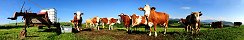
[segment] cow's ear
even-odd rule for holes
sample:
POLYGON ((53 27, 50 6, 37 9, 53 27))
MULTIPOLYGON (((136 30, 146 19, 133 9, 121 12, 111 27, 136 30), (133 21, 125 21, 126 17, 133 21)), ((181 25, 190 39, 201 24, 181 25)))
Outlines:
POLYGON ((156 8, 155 7, 151 7, 151 10, 155 10, 156 8))
POLYGON ((144 8, 140 7, 137 9, 142 11, 143 9, 144 8))
POLYGON ((194 15, 193 11, 190 15, 194 15))
POLYGON ((198 15, 201 16, 203 14, 201 13, 198 15))
POLYGON ((76 13, 73 14, 76 15, 76 13))
POLYGON ((122 15, 117 15, 120 16, 122 15))
POLYGON ((81 13, 82 16, 84 13, 81 13))

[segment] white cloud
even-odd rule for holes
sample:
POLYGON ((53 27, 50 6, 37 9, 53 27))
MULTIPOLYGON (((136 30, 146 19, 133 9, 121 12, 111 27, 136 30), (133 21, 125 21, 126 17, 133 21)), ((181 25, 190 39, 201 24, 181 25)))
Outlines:
POLYGON ((191 7, 181 7, 181 9, 191 9, 191 7))

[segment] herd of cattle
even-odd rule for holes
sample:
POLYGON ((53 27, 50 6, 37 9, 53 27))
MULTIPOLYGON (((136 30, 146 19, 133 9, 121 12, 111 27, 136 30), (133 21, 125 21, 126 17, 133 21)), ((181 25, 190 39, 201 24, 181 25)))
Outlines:
MULTIPOLYGON (((129 31, 130 27, 136 27, 145 26, 145 29, 149 29, 150 30, 149 35, 150 37, 152 34, 151 35, 152 29, 152 25, 154 28, 155 35, 154 33, 154 35, 157 36, 157 34, 156 29, 158 25, 162 27, 164 27, 164 33, 162 34, 166 34, 167 29, 168 27, 169 19, 169 15, 167 13, 163 12, 157 12, 155 7, 151 7, 148 5, 146 5, 143 7, 138 8, 139 10, 144 12, 144 15, 140 16, 135 14, 131 15, 132 16, 122 13, 117 16, 121 17, 119 19, 115 18, 101 18, 97 16, 94 17, 89 19, 86 19, 85 24, 86 22, 86 27, 94 27, 98 29, 96 30, 99 30, 99 26, 97 25, 101 24, 104 29, 105 26, 103 25, 109 25, 109 30, 113 30, 113 25, 117 23, 123 22, 124 27, 129 31)), ((181 22, 184 26, 185 24, 185 29, 187 32, 190 31, 193 33, 199 32, 200 30, 200 16, 203 14, 200 12, 193 12, 189 15, 186 15, 188 16, 184 19, 180 19, 180 24, 181 22)), ((82 29, 78 28, 81 26, 82 21, 82 17, 83 13, 79 12, 77 12, 73 14, 75 15, 73 20, 71 20, 72 24, 74 24, 75 28, 75 29, 79 30, 78 31, 82 29)), ((211 25, 212 27, 217 28, 223 28, 223 23, 220 21, 216 22, 212 22, 211 25)), ((234 22, 235 26, 240 26, 241 24, 241 22, 234 22)))

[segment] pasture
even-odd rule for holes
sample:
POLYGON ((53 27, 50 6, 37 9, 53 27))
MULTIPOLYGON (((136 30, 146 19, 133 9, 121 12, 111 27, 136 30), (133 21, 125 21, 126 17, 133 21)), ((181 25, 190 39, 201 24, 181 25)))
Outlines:
MULTIPOLYGON (((208 28, 201 28, 201 30, 199 34, 197 35, 193 35, 190 33, 184 31, 183 28, 179 28, 169 27, 166 35, 164 37, 163 32, 163 28, 159 28, 157 29, 159 33, 158 37, 150 36, 148 36, 147 32, 143 29, 145 28, 140 28, 136 29, 139 31, 133 31, 133 33, 132 34, 128 34, 125 30, 125 28, 115 27, 117 29, 111 30, 106 29, 108 28, 102 29, 99 31, 96 30, 92 31, 85 29, 83 31, 76 33, 64 33, 60 35, 56 35, 56 33, 55 32, 51 30, 51 31, 40 30, 39 31, 37 27, 31 27, 27 28, 27 37, 24 39, 31 40, 118 40, 116 39, 123 40, 200 40, 198 39, 203 40, 243 40, 244 38, 244 26, 242 26, 238 28, 232 27, 228 27, 221 29, 208 30, 210 29, 208 28)), ((13 27, 5 29, 1 28, 0 31, 0 40, 16 40, 20 39, 18 37, 20 30, 22 30, 22 28, 20 27, 13 27)), ((134 30, 134 28, 131 29, 134 30)), ((0 26, 3 27, 5 26, 0 26)), ((45 26, 44 28, 46 28, 45 26)))

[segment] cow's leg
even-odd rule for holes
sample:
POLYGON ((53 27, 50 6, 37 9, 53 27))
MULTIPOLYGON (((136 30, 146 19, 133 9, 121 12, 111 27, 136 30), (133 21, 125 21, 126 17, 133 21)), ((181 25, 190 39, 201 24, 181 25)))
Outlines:
POLYGON ((99 30, 98 23, 96 23, 92 25, 95 26, 96 29, 99 30))
POLYGON ((130 30, 129 29, 126 25, 126 31, 130 30))
POLYGON ((109 30, 111 30, 111 25, 109 25, 109 30))
POLYGON ((185 31, 188 32, 188 26, 185 26, 185 31))
POLYGON ((74 26, 77 31, 78 31, 77 28, 77 23, 75 23, 75 26, 74 26))
POLYGON ((105 28, 104 23, 102 23, 103 28, 105 28))
POLYGON ((157 28, 157 24, 154 24, 154 27, 155 37, 157 37, 157 33, 156 28, 157 28))
POLYGON ((186 31, 189 32, 189 30, 191 30, 190 26, 188 24, 186 27, 186 31))
POLYGON ((150 27, 149 37, 150 35, 151 37, 152 28, 150 27))
POLYGON ((147 24, 145 27, 145 31, 148 32, 149 30, 149 26, 147 24))
POLYGON ((96 23, 96 26, 98 30, 100 30, 100 26, 99 28, 98 23, 96 23))
POLYGON ((195 26, 196 31, 194 32, 198 33, 199 29, 198 26, 199 28, 199 24, 197 22, 195 26))
POLYGON ((168 26, 166 22, 164 25, 165 25, 164 31, 164 35, 166 35, 167 30, 168 26))
POLYGON ((113 25, 111 25, 111 30, 113 30, 113 25))
POLYGON ((191 26, 190 26, 192 34, 194 33, 194 27, 192 23, 191 26))
POLYGON ((78 27, 77 25, 77 30, 80 31, 80 27, 79 29, 80 25, 81 24, 77 23, 78 27))
POLYGON ((151 36, 152 28, 150 28, 154 25, 153 24, 152 22, 149 22, 148 25, 150 29, 149 36, 151 36))
POLYGON ((92 25, 94 24, 90 23, 89 23, 88 27, 91 28, 92 28, 92 25))
POLYGON ((88 23, 86 21, 86 29, 88 27, 88 23))

